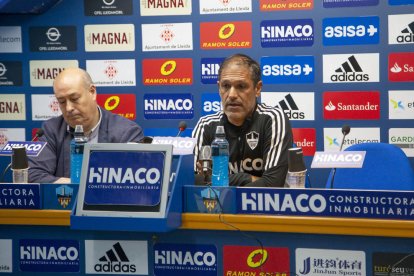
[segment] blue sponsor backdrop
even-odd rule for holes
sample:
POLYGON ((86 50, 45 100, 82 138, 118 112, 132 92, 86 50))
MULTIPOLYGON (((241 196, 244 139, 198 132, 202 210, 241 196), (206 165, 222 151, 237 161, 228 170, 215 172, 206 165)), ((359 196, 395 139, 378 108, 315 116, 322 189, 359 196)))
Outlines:
MULTIPOLYGON (((252 12, 248 13, 200 14, 200 1, 192 0, 192 14, 171 16, 140 16, 140 1, 136 0, 123 2, 115 1, 117 13, 111 13, 104 9, 102 1, 63 0, 43 14, 31 15, 1 14, 0 26, 20 26, 22 30, 23 53, 0 53, 0 59, 9 69, 6 74, 13 72, 13 76, 8 75, 9 83, 0 86, 0 94, 26 94, 26 120, 0 121, 1 128, 24 128, 26 132, 26 140, 31 140, 31 130, 40 126, 42 121, 32 121, 32 103, 31 95, 52 93, 52 87, 31 87, 30 82, 30 74, 29 61, 34 60, 50 60, 71 59, 78 60, 80 67, 86 68, 86 60, 136 59, 136 86, 98 87, 98 94, 136 94, 136 121, 143 126, 147 135, 156 134, 177 135, 179 121, 186 120, 189 128, 193 128, 199 117, 211 111, 205 111, 203 103, 207 93, 217 91, 216 79, 217 65, 222 58, 237 52, 245 53, 262 62, 275 58, 278 65, 292 65, 293 61, 302 67, 305 61, 314 69, 307 75, 303 74, 286 76, 287 68, 283 69, 284 76, 265 76, 264 91, 315 92, 315 121, 292 121, 293 128, 316 128, 316 150, 323 151, 323 128, 338 128, 338 138, 342 124, 346 123, 353 127, 380 127, 381 142, 388 142, 389 128, 412 128, 412 120, 388 120, 388 90, 412 90, 412 82, 393 83, 388 81, 387 65, 389 52, 413 52, 413 44, 388 45, 388 15, 414 13, 414 0, 331 0, 313 1, 313 9, 306 10, 260 11, 260 0, 252 0, 252 12), (373 83, 352 83, 324 84, 322 80, 322 56, 328 54, 351 54, 354 53, 380 53, 380 81, 373 83), (372 91, 379 90, 381 95, 381 118, 377 120, 323 120, 322 97, 324 91, 356 91, 372 91), (232 21, 252 21, 252 48, 204 50, 200 49, 200 22, 230 22, 232 21), (141 24, 188 23, 192 23, 193 39, 193 50, 146 52, 142 51, 141 24), (193 81, 191 85, 177 86, 145 86, 142 82, 142 60, 155 58, 191 58, 193 62, 193 81), (85 52, 84 26, 92 24, 135 24, 135 49, 131 51, 119 51, 85 52), (293 41, 284 44, 262 45, 261 26, 271 22, 277 22, 283 28, 289 28, 287 22, 304 25, 303 20, 313 21, 313 43, 295 45, 297 38, 295 32, 293 41), (31 46, 37 45, 30 42, 30 30, 58 26, 76 27, 76 45, 69 45, 70 51, 32 51, 31 46), (144 99, 176 99, 181 96, 187 99, 191 95, 194 108, 189 112, 149 113, 145 111, 144 99), (368 27, 372 25, 380 30, 373 36, 353 37, 337 37, 328 41, 325 37, 324 24, 348 26, 353 22, 368 27), (67 10, 75 11, 68 15, 67 10)), ((305 160, 309 170, 312 186, 324 188, 329 169, 309 169, 312 157, 306 155, 305 160)), ((10 157, 0 157, 0 169, 4 169, 10 161, 10 157)), ((10 171, 5 177, 10 181, 10 171)), ((410 159, 414 165, 414 158, 410 159)))

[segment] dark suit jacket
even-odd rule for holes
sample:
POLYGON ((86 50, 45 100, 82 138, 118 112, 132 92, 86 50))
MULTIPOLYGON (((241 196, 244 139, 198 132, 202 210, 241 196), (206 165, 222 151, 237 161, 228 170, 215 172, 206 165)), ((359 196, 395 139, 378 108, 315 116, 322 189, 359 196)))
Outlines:
MULTIPOLYGON (((72 133, 68 132, 68 124, 64 121, 63 116, 50 119, 43 123, 42 127, 44 131, 44 135, 38 141, 44 141, 48 143, 38 156, 29 158, 29 182, 34 183, 52 183, 62 177, 70 177, 70 142, 73 137, 72 133)), ((105 110, 101 109, 102 119, 99 127, 98 140, 99 143, 116 143, 137 142, 144 138, 142 128, 134 122, 130 120, 105 110)))

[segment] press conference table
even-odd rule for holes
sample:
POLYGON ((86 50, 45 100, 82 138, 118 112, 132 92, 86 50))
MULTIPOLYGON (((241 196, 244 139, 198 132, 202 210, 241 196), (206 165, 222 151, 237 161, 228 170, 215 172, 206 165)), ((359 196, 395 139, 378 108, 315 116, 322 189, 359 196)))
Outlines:
MULTIPOLYGON (((414 238, 414 221, 404 220, 398 220, 346 218, 316 217, 282 216, 252 215, 214 214, 184 213, 182 216, 182 225, 180 229, 191 230, 236 230, 233 226, 244 231, 315 234, 351 235, 360 236, 408 238, 414 238)), ((32 225, 55 226, 70 226, 70 211, 50 210, 0 210, 0 225, 32 225)))

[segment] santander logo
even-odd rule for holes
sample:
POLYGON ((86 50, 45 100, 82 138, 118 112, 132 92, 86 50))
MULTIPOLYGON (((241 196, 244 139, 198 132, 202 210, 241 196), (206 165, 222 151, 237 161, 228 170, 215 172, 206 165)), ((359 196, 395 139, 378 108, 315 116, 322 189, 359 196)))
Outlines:
POLYGON ((356 91, 348 92, 344 91, 342 92, 325 92, 323 95, 324 117, 326 119, 336 120, 349 119, 365 120, 370 119, 375 120, 380 118, 380 93, 377 91, 356 91))

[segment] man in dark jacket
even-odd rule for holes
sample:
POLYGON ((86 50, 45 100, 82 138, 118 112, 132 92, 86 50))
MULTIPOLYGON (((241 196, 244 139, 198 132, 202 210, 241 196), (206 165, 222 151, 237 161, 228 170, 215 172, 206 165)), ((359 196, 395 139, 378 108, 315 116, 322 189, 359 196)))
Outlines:
POLYGON ((143 138, 143 133, 142 128, 132 121, 102 109, 98 105, 96 101, 97 94, 96 88, 89 75, 85 70, 78 68, 68 68, 63 71, 55 78, 53 86, 54 92, 62 112, 61 116, 48 120, 42 124, 42 128, 45 134, 38 140, 47 142, 46 146, 38 156, 29 158, 29 182, 36 183, 70 183, 70 142, 73 137, 73 132, 76 125, 82 125, 84 131, 89 143, 115 143, 138 142, 143 138))
POLYGON ((211 115, 203 116, 198 122, 193 131, 193 135, 196 139, 195 156, 195 168, 200 174, 198 159, 200 150, 203 145, 210 145, 214 138, 217 125, 224 125, 226 137, 229 143, 229 186, 284 187, 288 167, 287 156, 288 149, 292 147, 293 137, 289 121, 282 109, 256 103, 262 88, 260 67, 258 63, 248 56, 241 54, 236 54, 225 59, 220 67, 218 85, 223 110, 211 115))

